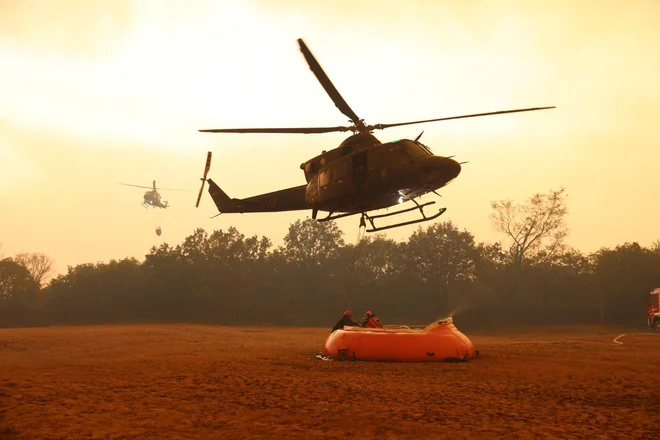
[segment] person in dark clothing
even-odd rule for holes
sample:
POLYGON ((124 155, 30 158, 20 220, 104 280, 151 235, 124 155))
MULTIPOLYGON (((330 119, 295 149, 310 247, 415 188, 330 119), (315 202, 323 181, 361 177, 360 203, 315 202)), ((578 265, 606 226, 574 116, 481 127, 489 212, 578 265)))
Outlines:
POLYGON ((343 315, 341 319, 337 322, 333 328, 332 327, 331 333, 337 330, 341 329, 345 326, 359 326, 357 322, 355 322, 352 318, 352 314, 350 310, 346 310, 343 315))

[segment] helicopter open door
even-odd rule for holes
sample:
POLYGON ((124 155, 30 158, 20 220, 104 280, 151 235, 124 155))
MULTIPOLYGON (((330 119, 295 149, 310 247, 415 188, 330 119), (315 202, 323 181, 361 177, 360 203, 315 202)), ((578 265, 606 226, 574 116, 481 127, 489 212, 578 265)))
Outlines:
POLYGON ((358 194, 362 194, 365 190, 365 186, 367 178, 367 151, 362 150, 352 156, 352 178, 355 189, 358 194))

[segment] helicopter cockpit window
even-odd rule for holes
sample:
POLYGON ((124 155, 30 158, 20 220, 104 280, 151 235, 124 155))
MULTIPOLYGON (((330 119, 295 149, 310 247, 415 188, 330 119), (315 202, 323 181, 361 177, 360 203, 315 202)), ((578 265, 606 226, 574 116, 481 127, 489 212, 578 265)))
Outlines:
POLYGON ((414 159, 415 158, 426 156, 429 156, 429 152, 419 145, 411 142, 405 144, 408 151, 414 159))
POLYGON ((319 178, 319 185, 322 187, 326 186, 330 181, 330 170, 325 170, 320 173, 319 178))

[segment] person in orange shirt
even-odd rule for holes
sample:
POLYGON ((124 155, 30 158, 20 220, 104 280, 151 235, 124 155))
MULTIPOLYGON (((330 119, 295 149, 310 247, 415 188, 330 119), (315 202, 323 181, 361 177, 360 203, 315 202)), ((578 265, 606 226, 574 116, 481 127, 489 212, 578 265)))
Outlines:
POLYGON ((371 311, 367 311, 365 315, 362 319, 360 323, 362 327, 369 328, 383 328, 383 325, 379 318, 376 317, 371 311))

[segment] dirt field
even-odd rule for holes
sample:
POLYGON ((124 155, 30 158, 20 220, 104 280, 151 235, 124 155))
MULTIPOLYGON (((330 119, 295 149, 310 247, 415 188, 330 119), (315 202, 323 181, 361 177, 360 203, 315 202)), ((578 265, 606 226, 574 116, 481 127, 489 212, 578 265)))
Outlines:
POLYGON ((480 351, 480 357, 468 363, 444 363, 406 364, 322 361, 315 358, 328 334, 328 329, 280 329, 171 325, 139 325, 131 326, 67 327, 36 329, 0 329, 0 439, 239 439, 262 438, 443 438, 660 438, 660 334, 630 333, 613 342, 622 331, 587 328, 490 335, 468 334, 480 351))

